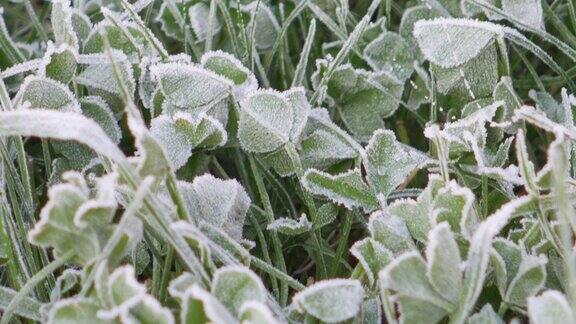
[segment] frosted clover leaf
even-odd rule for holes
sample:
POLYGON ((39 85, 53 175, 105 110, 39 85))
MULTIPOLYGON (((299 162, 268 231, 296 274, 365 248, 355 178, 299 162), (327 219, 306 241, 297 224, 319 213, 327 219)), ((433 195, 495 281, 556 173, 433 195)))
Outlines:
POLYGON ((293 299, 293 304, 299 311, 310 315, 324 322, 340 322, 351 318, 359 312, 364 295, 364 291, 360 283, 356 280, 342 279, 333 279, 319 282, 296 294, 293 299))
MULTIPOLYGON (((376 130, 384 127, 383 119, 391 116, 398 108, 403 91, 403 82, 386 72, 370 72, 353 68, 349 63, 336 68, 328 83, 327 93, 334 101, 335 106, 342 118, 345 126, 356 136, 365 141, 376 130)), ((318 83, 328 64, 324 59, 316 62, 317 69, 312 78, 313 85, 317 87, 318 83)))
POLYGON ((248 96, 241 104, 240 118, 239 122, 238 135, 241 144, 245 150, 260 153, 264 153, 274 151, 282 145, 288 142, 294 116, 287 98, 279 93, 272 91, 261 90, 248 96))
POLYGON ((419 21, 415 24, 413 32, 426 59, 443 68, 449 68, 461 65, 480 55, 488 46, 494 43, 496 37, 502 32, 499 26, 493 24, 476 22, 472 20, 460 19, 451 19, 440 18, 432 20, 423 20, 419 21))
POLYGON ((376 71, 385 71, 402 81, 403 81, 409 78, 413 71, 413 65, 414 57, 407 42, 398 34, 391 32, 385 32, 366 46, 363 54, 372 68, 376 71))
MULTIPOLYGON (((122 90, 114 72, 114 66, 110 63, 103 63, 101 64, 89 64, 76 78, 76 82, 87 87, 90 93, 107 97, 114 96, 112 97, 119 98, 122 94, 122 90)), ((134 73, 131 65, 127 61, 115 62, 115 63, 118 68, 121 78, 128 91, 131 96, 134 94, 136 87, 136 83, 134 79, 134 73)), ((121 58, 123 54, 116 52, 112 52, 115 53, 121 58)))
POLYGON ((480 311, 473 315, 468 318, 468 324, 503 324, 505 323, 494 310, 490 304, 486 304, 480 311))
POLYGON ((52 79, 63 83, 64 84, 68 84, 76 74, 77 66, 77 59, 75 50, 66 45, 55 47, 50 42, 43 59, 44 61, 43 67, 41 70, 46 76, 52 79))
MULTIPOLYGON (((34 244, 46 247, 52 247, 57 256, 70 251, 75 251, 73 262, 82 265, 88 264, 96 258, 106 243, 114 228, 112 222, 117 206, 114 196, 115 186, 115 175, 109 175, 99 179, 95 194, 91 194, 87 185, 81 175, 77 173, 70 172, 63 175, 67 182, 53 186, 49 191, 49 200, 46 206, 41 211, 40 220, 29 233, 29 240, 34 244)), ((129 227, 124 230, 121 235, 120 247, 110 259, 117 261, 133 246, 139 241, 142 233, 142 225, 139 221, 134 219, 129 227)))
MULTIPOLYGON (((544 30, 545 28, 543 10, 541 0, 502 0, 502 3, 501 3, 503 11, 512 17, 527 25, 532 28, 544 30)), ((516 24, 519 28, 523 28, 523 26, 516 24)))
POLYGON ((212 293, 218 300, 224 304, 231 313, 237 316, 240 312, 242 305, 249 301, 266 302, 266 289, 258 276, 247 268, 236 266, 229 266, 218 269, 214 276, 212 286, 212 293))
POLYGON ((27 102, 34 108, 39 108, 63 111, 80 112, 80 108, 77 100, 69 89, 63 84, 57 81, 48 78, 36 76, 29 76, 23 82, 18 93, 14 99, 16 105, 23 105, 27 102))
POLYGON ((282 93, 270 90, 259 90, 247 96, 241 103, 241 105, 238 128, 238 137, 244 150, 256 153, 267 153, 275 150, 289 141, 293 126, 296 113, 294 108, 288 98, 282 93))
POLYGON ((528 298, 528 312, 530 316, 530 319, 536 323, 548 324, 567 323, 573 322, 576 318, 572 309, 565 296, 560 292, 552 290, 547 290, 539 296, 528 298))
POLYGON ((310 111, 303 138, 300 147, 300 157, 304 167, 324 168, 342 160, 348 159, 352 159, 358 156, 363 149, 350 135, 333 123, 328 114, 327 110, 318 108, 310 111))
POLYGON ((279 218, 274 221, 267 226, 268 230, 278 231, 279 232, 286 235, 298 235, 306 232, 312 229, 312 224, 307 218, 305 214, 301 214, 303 215, 297 220, 286 218, 279 218))
POLYGON ((369 284, 372 285, 375 283, 377 274, 393 259, 393 254, 382 244, 372 238, 367 238, 356 242, 351 248, 350 253, 358 259, 367 276, 369 284))
POLYGON ((233 84, 230 80, 219 75, 211 71, 190 64, 172 63, 159 63, 150 67, 150 72, 152 76, 158 83, 162 94, 166 101, 176 109, 185 111, 195 115, 204 112, 213 116, 224 122, 223 118, 219 118, 222 114, 226 119, 228 115, 226 105, 227 99, 233 84), (215 110, 219 110, 224 103, 225 112, 212 112, 215 110))
POLYGON ((207 174, 195 178, 191 185, 186 185, 184 191, 191 200, 191 205, 197 207, 190 211, 196 213, 192 215, 198 219, 223 229, 229 236, 239 241, 242 237, 242 230, 246 213, 250 204, 250 199, 241 185, 235 180, 221 180, 207 174))
POLYGON ((232 55, 219 50, 219 51, 208 52, 203 55, 199 63, 205 68, 230 80, 234 83, 234 93, 237 100, 241 100, 249 93, 255 91, 258 87, 258 81, 252 72, 242 65, 242 63, 232 55))
POLYGON ((382 211, 375 211, 370 217, 368 223, 368 227, 371 237, 380 243, 396 255, 400 254, 404 252, 408 252, 416 249, 416 246, 408 229, 403 219, 397 216, 388 214, 382 211))
POLYGON ((98 283, 96 287, 96 295, 88 299, 73 297, 56 302, 48 314, 48 323, 61 323, 65 321, 91 323, 129 322, 142 323, 151 323, 174 324, 174 318, 171 312, 165 308, 153 297, 146 293, 146 287, 136 280, 133 267, 125 266, 118 268, 109 275, 106 271, 106 263, 96 270, 98 283))
POLYGON ((372 189, 376 195, 382 195, 385 197, 404 181, 407 176, 427 159, 425 155, 411 148, 404 146, 397 141, 393 132, 386 130, 378 130, 374 134, 366 147, 366 151, 363 160, 364 166, 367 171, 367 179, 372 189))
POLYGON ((333 175, 313 169, 306 170, 303 180, 303 186, 312 193, 324 196, 337 203, 343 204, 346 208, 351 209, 355 207, 362 208, 367 211, 375 210, 377 202, 375 197, 368 186, 364 181, 362 177, 359 169, 354 169, 344 173, 333 175))
POLYGON ((427 262, 416 252, 408 252, 394 259, 379 275, 382 289, 390 289, 396 292, 396 297, 401 313, 401 322, 408 323, 422 321, 437 322, 454 310, 455 306, 458 302, 461 288, 463 275, 460 266, 460 253, 453 235, 447 223, 440 223, 429 234, 428 244, 426 250, 427 262))
MULTIPOLYGON (((191 26, 198 41, 205 41, 207 37, 209 32, 210 25, 209 17, 210 19, 209 5, 203 2, 199 2, 189 7, 188 13, 190 20, 191 26)), ((219 32, 221 28, 221 25, 216 15, 216 19, 212 21, 213 34, 215 34, 219 32)))
POLYGON ((195 277, 186 272, 171 282, 169 288, 170 294, 178 299, 182 307, 181 318, 182 323, 238 323, 237 318, 243 322, 258 324, 275 323, 276 320, 266 305, 266 291, 260 279, 250 269, 240 266, 226 266, 217 270, 214 275, 211 292, 207 291, 197 285, 195 277))
POLYGON ((521 307, 526 305, 526 299, 535 294, 543 287, 546 279, 546 271, 545 266, 547 259, 543 257, 539 257, 527 254, 512 242, 501 239, 496 239, 493 244, 494 251, 492 254, 492 261, 495 271, 498 287, 505 303, 521 307))
POLYGON ((263 50, 269 49, 273 46, 278 34, 280 30, 280 26, 273 13, 266 4, 253 1, 247 5, 241 6, 241 10, 250 14, 250 20, 246 27, 246 31, 249 36, 254 28, 255 32, 255 38, 254 40, 257 50, 263 50))
POLYGON ((177 170, 185 164, 192 153, 192 148, 201 148, 212 149, 225 144, 227 140, 227 135, 225 129, 219 121, 202 113, 196 117, 192 117, 189 113, 178 112, 172 117, 163 115, 153 119, 151 123, 151 132, 163 145, 169 158, 177 170))
POLYGON ((477 221, 477 217, 473 209, 474 195, 468 188, 459 186, 456 182, 452 181, 446 184, 438 175, 431 175, 429 179, 428 185, 416 200, 408 199, 397 200, 387 208, 387 212, 402 218, 405 222, 412 236, 416 239, 422 242, 426 242, 426 238, 429 231, 434 225, 443 221, 447 221, 450 225, 452 230, 469 237, 470 233, 477 221))
POLYGON ((454 307, 451 303, 442 297, 429 282, 427 277, 426 264, 425 260, 416 252, 410 252, 400 256, 395 259, 383 270, 379 274, 380 281, 383 289, 389 289, 396 292, 395 298, 398 304, 400 313, 400 318, 402 323, 409 323, 426 322, 435 323, 439 321, 452 311, 454 307))

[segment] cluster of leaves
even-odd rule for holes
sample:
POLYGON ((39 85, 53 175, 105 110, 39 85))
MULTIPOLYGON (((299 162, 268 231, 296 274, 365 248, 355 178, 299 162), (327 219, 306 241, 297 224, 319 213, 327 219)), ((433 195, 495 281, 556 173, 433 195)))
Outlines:
POLYGON ((30 0, 9 0, 0 11, 0 322, 95 323, 440 323, 501 323, 511 320, 548 324, 576 322, 576 269, 574 245, 576 234, 576 173, 575 82, 576 42, 576 6, 573 1, 511 0, 425 0, 421 1, 275 0, 55 0, 35 6, 30 0))

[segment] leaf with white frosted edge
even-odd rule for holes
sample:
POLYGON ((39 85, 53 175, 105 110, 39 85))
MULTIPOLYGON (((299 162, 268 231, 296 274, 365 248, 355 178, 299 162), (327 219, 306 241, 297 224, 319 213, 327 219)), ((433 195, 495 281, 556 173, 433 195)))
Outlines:
POLYGON ((355 140, 345 131, 335 124, 331 119, 329 112, 324 108, 317 108, 311 110, 309 116, 305 129, 305 133, 309 135, 313 133, 318 130, 323 130, 335 136, 340 141, 358 153, 355 153, 358 155, 364 150, 362 146, 355 140))
POLYGON ((449 145, 449 149, 451 153, 457 153, 465 151, 469 152, 473 151, 475 145, 481 148, 485 148, 486 144, 487 136, 486 124, 492 121, 498 110, 502 106, 503 102, 497 102, 485 107, 480 107, 474 112, 466 117, 450 123, 445 123, 444 127, 445 128, 438 133, 449 145))
POLYGON ((416 39, 413 34, 414 25, 417 21, 422 20, 428 20, 439 17, 441 15, 436 11, 424 5, 418 5, 406 9, 403 13, 399 28, 399 33, 410 46, 410 50, 416 52, 414 56, 419 60, 422 60, 423 56, 420 50, 416 39))
MULTIPOLYGON (((210 10, 209 5, 203 2, 198 2, 191 6, 188 10, 188 14, 190 18, 190 24, 195 35, 198 41, 205 41, 208 35, 210 26, 210 10)), ((219 32, 221 28, 221 24, 217 15, 212 22, 213 35, 219 32)))
POLYGON ((255 301, 247 301, 242 304, 239 311, 239 319, 241 323, 250 324, 275 324, 279 322, 274 316, 270 310, 264 303, 255 301))
POLYGON ((564 124, 565 118, 564 107, 556 101, 552 95, 546 92, 537 92, 534 90, 530 90, 528 94, 529 96, 535 103, 536 108, 544 112, 547 117, 551 120, 555 122, 560 124, 564 124))
POLYGON ((293 303, 297 309, 322 321, 329 322, 340 322, 353 317, 359 312, 364 295, 364 291, 359 281, 347 279, 331 279, 318 282, 297 293, 293 298, 293 303))
POLYGON ((109 321, 99 318, 97 314, 100 306, 92 299, 73 298, 69 298, 57 302, 51 307, 48 313, 47 323, 52 324, 71 324, 75 323, 98 324, 104 324, 109 323, 109 321))
POLYGON ((396 296, 396 298, 400 315, 400 324, 423 323, 439 323, 447 314, 447 310, 427 301, 413 298, 402 295, 396 296))
POLYGON ((70 45, 72 48, 79 49, 79 42, 76 34, 74 31, 72 20, 72 15, 69 0, 56 0, 52 2, 51 15, 50 20, 51 22, 55 40, 57 45, 66 44, 70 45))
MULTIPOLYGON (((510 121, 513 115, 515 110, 520 108, 522 105, 521 99, 515 91, 513 87, 512 81, 511 77, 502 77, 495 87, 492 96, 495 101, 504 101, 505 111, 503 121, 505 122, 510 121)), ((513 133, 516 127, 512 127, 505 130, 509 133, 513 133)))
POLYGON ((433 212, 432 216, 436 224, 447 220, 453 232, 461 233, 466 237, 470 237, 473 233, 473 229, 477 224, 478 220, 473 209, 474 199, 474 194, 468 187, 462 187, 452 180, 443 187, 439 189, 432 205, 433 212))
MULTIPOLYGON (((121 27, 117 26, 108 20, 103 20, 94 26, 86 39, 84 44, 83 53, 87 54, 94 53, 105 53, 106 49, 104 45, 104 40, 101 33, 105 33, 109 41, 110 47, 114 50, 121 51, 127 55, 131 62, 138 63, 140 55, 151 55, 155 51, 141 31, 139 26, 134 22, 125 21, 121 22, 121 27)), ((103 8, 107 15, 114 15, 110 10, 103 8)))
POLYGON ((116 143, 120 142, 122 135, 120 128, 111 110, 107 104, 102 98, 95 96, 88 96, 80 99, 80 105, 83 115, 93 120, 99 124, 107 135, 116 143))
POLYGON ((511 281, 504 299, 508 303, 519 306, 525 306, 527 298, 539 292, 544 286, 546 279, 546 270, 545 266, 548 260, 544 257, 539 257, 528 255, 524 255, 519 267, 516 275, 511 281))
POLYGON ((44 63, 41 72, 49 78, 63 83, 64 84, 68 84, 76 74, 77 63, 75 50, 65 44, 55 48, 52 43, 48 43, 48 47, 43 59, 44 63))
POLYGON ((74 32, 75 33, 80 45, 82 45, 89 34, 92 27, 92 23, 89 17, 80 10, 76 8, 71 8, 70 10, 72 27, 74 32))
POLYGON ((358 314, 359 323, 366 324, 377 324, 381 322, 382 318, 382 308, 380 300, 378 297, 371 297, 373 298, 368 298, 363 301, 361 308, 359 316, 358 314))
POLYGON ((464 19, 441 18, 430 20, 421 20, 415 23, 413 32, 426 59, 437 65, 446 68, 456 67, 465 63, 480 55, 489 45, 493 44, 496 37, 503 32, 499 26, 494 24, 464 19))
POLYGON ((398 142, 394 133, 389 130, 380 129, 375 132, 366 147, 366 153, 363 157, 363 163, 367 173, 367 179, 375 194, 385 197, 400 185, 410 173, 426 160, 425 154, 417 154, 415 150, 409 150, 398 142))
MULTIPOLYGON (((84 265, 92 261, 103 248, 115 227, 111 223, 116 212, 117 205, 115 197, 116 174, 110 174, 96 179, 96 188, 89 194, 86 184, 80 173, 68 172, 61 177, 67 182, 52 187, 49 191, 49 201, 42 210, 40 220, 29 233, 29 242, 46 247, 52 247, 56 256, 71 250, 77 251, 73 262, 84 265)), ((138 219, 131 219, 126 227, 120 233, 120 238, 108 258, 109 264, 116 264, 142 237, 142 222, 138 219)))
POLYGON ((485 304, 480 311, 476 313, 469 317, 467 323, 470 324, 503 324, 505 323, 499 315, 495 312, 490 304, 485 304))
POLYGON ((81 271, 74 269, 65 269, 60 276, 59 274, 53 289, 50 292, 50 301, 53 302, 63 299, 63 297, 70 293, 73 289, 77 288, 80 283, 81 279, 81 271))
POLYGON ((227 140, 227 134, 220 122, 213 118, 202 113, 196 118, 186 113, 178 112, 172 116, 162 115, 156 118, 152 119, 151 124, 150 132, 163 146, 173 166, 177 169, 185 165, 188 159, 192 154, 192 148, 204 148, 211 149, 225 144, 227 140))
POLYGON ((473 308, 481 292, 487 272, 490 259, 490 253, 493 239, 503 228, 508 222, 516 210, 531 201, 531 196, 523 196, 505 204, 497 211, 481 223, 473 234, 467 256, 467 260, 462 291, 457 313, 452 316, 459 318, 466 318, 473 308))
POLYGON ((432 229, 429 234, 428 243, 426 247, 427 264, 426 273, 431 285, 435 288, 438 293, 454 304, 458 302, 460 291, 462 284, 462 274, 460 266, 461 261, 459 249, 456 241, 448 223, 443 222, 432 229))
POLYGON ((171 117, 165 115, 161 115, 151 121, 150 133, 155 140, 163 147, 167 159, 170 161, 173 168, 178 169, 184 165, 185 165, 188 159, 191 155, 192 146, 185 132, 179 131, 175 126, 171 117))
POLYGON ((163 95, 171 104, 185 110, 204 111, 214 105, 227 98, 227 95, 234 85, 231 81, 213 72, 190 64, 172 63, 160 63, 150 67, 150 73, 158 82, 163 95))
POLYGON ((384 211, 376 211, 371 215, 368 223, 368 227, 371 237, 382 244, 396 255, 405 252, 416 250, 416 247, 403 219, 395 215, 386 214, 384 211))
POLYGON ((223 180, 216 178, 209 174, 206 174, 195 178, 192 184, 194 190, 197 207, 195 210, 197 219, 202 220, 222 229, 236 240, 240 240, 242 236, 242 230, 246 213, 250 204, 250 199, 241 185, 235 180, 223 180))
POLYGON ((266 50, 272 48, 277 38, 280 31, 280 26, 276 18, 273 13, 267 5, 253 0, 250 4, 242 6, 241 10, 250 14, 251 19, 246 26, 246 31, 249 36, 253 28, 255 31, 254 38, 255 45, 258 50, 266 50))
POLYGON ((293 111, 293 122, 292 127, 290 131, 290 138, 292 142, 298 142, 303 132, 306 125, 311 108, 311 106, 306 97, 306 93, 304 87, 296 87, 285 91, 283 93, 291 104, 293 111))
POLYGON ((492 259, 496 271, 495 272, 496 282, 502 296, 505 295, 508 286, 516 275, 523 257, 521 248, 514 243, 508 240, 500 238, 495 238, 492 244, 494 249, 492 259), (498 268, 502 267, 502 269, 498 268))
POLYGON ((178 24, 178 21, 171 11, 168 7, 170 3, 163 2, 161 5, 157 15, 154 20, 159 23, 162 31, 168 36, 176 40, 181 41, 185 39, 184 32, 184 28, 178 24))
POLYGON ((498 80, 497 48, 495 44, 490 44, 476 57, 456 67, 444 68, 434 64, 431 65, 431 69, 436 77, 438 91, 443 94, 453 94, 468 100, 489 96, 492 92, 498 80))
POLYGON ((301 142, 300 155, 301 160, 304 167, 324 168, 341 160, 352 159, 358 156, 358 152, 352 147, 335 134, 322 129, 318 129, 308 136, 301 142))
POLYGON ((531 323, 546 324, 573 323, 576 319, 574 313, 565 295, 558 291, 554 290, 547 290, 540 295, 535 297, 530 297, 528 300, 528 313, 531 323))
POLYGON ((383 245, 370 237, 356 242, 350 249, 350 253, 359 260, 368 278, 368 281, 370 285, 374 284, 377 278, 377 274, 393 259, 393 254, 383 245))
POLYGON ((87 146, 96 152, 118 163, 126 163, 126 158, 122 152, 106 134, 97 123, 77 113, 63 112, 44 110, 29 110, 24 109, 16 111, 8 111, 0 112, 0 136, 7 136, 15 135, 24 136, 32 136, 55 139, 76 141, 87 146))
POLYGON ((282 177, 287 177, 295 174, 297 170, 295 165, 291 158, 290 154, 285 146, 281 146, 281 147, 272 152, 263 154, 261 156, 261 161, 267 166, 273 168, 275 172, 282 177))
POLYGON ((326 225, 331 224, 336 218, 338 214, 339 209, 337 205, 333 203, 328 202, 319 207, 317 213, 317 217, 313 224, 315 229, 321 228, 326 225))
POLYGON ((312 229, 312 224, 307 218, 305 214, 301 215, 300 219, 296 220, 288 218, 279 218, 274 221, 267 226, 268 230, 278 231, 279 232, 286 235, 298 235, 306 232, 312 229))
POLYGON ((551 120, 546 116, 544 112, 535 108, 531 106, 522 106, 520 109, 516 110, 512 120, 517 121, 524 120, 546 131, 553 133, 562 133, 571 139, 576 139, 576 131, 572 128, 565 127, 551 120))
POLYGON ((98 316, 103 319, 110 320, 117 319, 123 322, 129 321, 158 323, 167 324, 174 324, 174 318, 169 309, 165 308, 153 297, 146 293, 146 287, 135 279, 134 267, 127 265, 115 269, 109 276, 106 283, 99 287, 105 287, 105 291, 100 291, 99 296, 106 299, 104 303, 107 307, 98 312, 98 316))
MULTIPOLYGON (((364 138, 371 136, 374 131, 384 127, 384 123, 382 119, 391 116, 398 108, 403 90, 403 82, 385 72, 369 72, 362 70, 355 69, 349 64, 345 64, 336 68, 327 85, 327 93, 335 102, 336 107, 346 127, 355 135, 364 138)), ((321 61, 317 63, 318 69, 327 63, 321 61)))
POLYGON ((432 205, 439 189, 444 186, 444 182, 439 175, 432 174, 429 178, 428 185, 416 200, 410 199, 399 199, 392 203, 386 210, 389 214, 398 216, 404 221, 412 237, 421 242, 426 242, 428 233, 433 225, 432 212, 433 210, 432 205))
POLYGON ((79 104, 74 95, 65 85, 57 81, 48 78, 31 75, 26 77, 14 99, 15 106, 23 105, 27 102, 29 102, 32 108, 48 109, 53 110, 73 112, 80 112, 79 104))
POLYGON ((211 293, 221 302, 225 305, 232 314, 238 315, 242 304, 248 301, 266 302, 266 289, 258 276, 253 272, 247 268, 240 266, 227 266, 217 270, 214 275, 211 293))
POLYGON ((408 43, 399 35, 393 32, 385 32, 367 45, 364 49, 363 54, 367 62, 374 71, 385 71, 403 81, 409 78, 413 71, 413 65, 414 57, 408 43))
MULTIPOLYGON (((109 63, 107 64, 89 64, 76 78, 76 82, 81 85, 83 85, 90 89, 103 91, 110 94, 121 95, 122 91, 116 77, 113 65, 109 63)), ((136 84, 134 78, 134 73, 130 64, 127 61, 115 63, 119 71, 121 77, 130 95, 134 94, 136 88, 136 84)))
POLYGON ((426 302, 436 306, 442 308, 448 312, 453 310, 453 305, 447 300, 442 297, 429 282, 427 275, 427 266, 424 260, 417 251, 405 253, 396 258, 380 272, 379 277, 383 286, 396 292, 398 296, 402 296, 407 298, 426 302))
MULTIPOLYGON (((156 113, 153 108, 154 104, 154 98, 157 91, 161 93, 159 89, 158 83, 152 75, 150 67, 158 63, 160 59, 156 57, 150 57, 144 56, 139 64, 140 74, 138 82, 138 94, 145 108, 153 110, 152 112, 156 113)), ((175 55, 170 55, 167 59, 167 61, 188 65, 191 64, 191 59, 189 55, 183 53, 175 55)))
POLYGON ((360 207, 367 211, 373 210, 377 207, 377 203, 376 199, 363 179, 359 169, 350 170, 344 173, 333 175, 313 169, 310 169, 305 172, 302 182, 303 186, 309 191, 314 194, 324 196, 337 203, 342 204, 349 209, 356 207, 360 207))
MULTIPOLYGON (((197 227, 193 225, 188 221, 179 221, 171 224, 171 228, 187 242, 191 248, 199 258, 206 269, 214 269, 215 267, 212 259, 212 255, 209 244, 210 243, 197 227)), ((182 297, 176 290, 184 289, 183 284, 190 283, 186 276, 182 276, 181 280, 174 280, 174 291, 169 292, 177 297, 182 297)), ((177 184, 181 193, 185 197, 190 194, 190 184, 182 181, 177 184)), ((186 206, 189 210, 196 207, 190 204, 185 199, 186 206)), ((192 277, 192 283, 197 281, 192 277)))
POLYGON ((159 141, 146 129, 144 125, 140 125, 136 126, 132 125, 130 129, 135 138, 135 144, 137 151, 134 157, 131 157, 130 161, 134 163, 139 174, 143 177, 150 175, 157 177, 157 179, 161 179, 166 176, 169 171, 173 168, 165 149, 159 141))
POLYGON ((226 131, 221 123, 216 119, 208 115, 202 113, 196 118, 189 120, 193 130, 191 138, 192 144, 195 148, 210 149, 225 145, 228 139, 226 131))
POLYGON ((195 284, 185 292, 182 303, 181 318, 180 316, 181 323, 203 324, 204 323, 229 323, 233 324, 238 322, 225 306, 220 303, 213 295, 196 284, 195 284))
MULTIPOLYGON (((542 10, 541 0, 501 0, 502 10, 507 14, 525 24, 533 28, 543 30, 545 29, 544 21, 543 8, 542 10)), ((520 25, 519 28, 523 28, 520 25)))
MULTIPOLYGON (((240 101, 243 100, 246 95, 258 89, 258 82, 254 74, 249 70, 237 59, 232 55, 220 50, 203 53, 200 62, 202 67, 230 80, 234 83, 234 92, 236 100, 240 101)), ((196 5, 203 5, 205 4, 199 3, 196 5)))
POLYGON ((282 145, 288 142, 294 119, 294 111, 288 99, 281 93, 271 90, 259 90, 247 96, 241 103, 241 106, 238 127, 238 138, 243 149, 250 152, 263 153, 274 151, 282 145))

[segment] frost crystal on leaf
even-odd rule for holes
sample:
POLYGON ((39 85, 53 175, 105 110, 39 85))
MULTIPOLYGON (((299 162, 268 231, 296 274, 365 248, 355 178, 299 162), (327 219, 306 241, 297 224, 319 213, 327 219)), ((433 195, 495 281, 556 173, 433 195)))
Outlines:
POLYGON ((193 193, 197 206, 195 217, 199 220, 205 221, 222 229, 234 239, 239 240, 242 238, 242 230, 246 213, 250 204, 250 199, 241 185, 235 180, 221 180, 207 174, 195 178, 192 184, 193 193))
POLYGON ((358 313, 364 295, 364 291, 359 281, 346 279, 332 279, 319 282, 309 287, 295 295, 293 299, 293 304, 300 310, 322 321, 329 322, 338 322, 346 320, 352 317, 358 313))

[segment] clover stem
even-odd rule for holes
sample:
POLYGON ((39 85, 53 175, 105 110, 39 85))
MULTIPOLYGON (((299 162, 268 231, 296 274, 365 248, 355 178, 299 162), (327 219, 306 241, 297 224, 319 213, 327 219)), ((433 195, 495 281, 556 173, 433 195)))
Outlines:
MULTIPOLYGON (((304 171, 297 151, 292 142, 285 143, 286 150, 294 168, 299 182, 303 197, 303 199, 311 219, 314 224, 318 224, 317 210, 312 197, 308 191, 303 187, 302 182, 304 171)), ((327 278, 327 270, 320 242, 321 233, 319 229, 315 229, 311 234, 312 239, 318 250, 318 269, 321 278, 327 278)))

